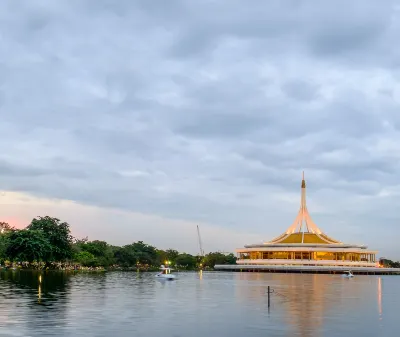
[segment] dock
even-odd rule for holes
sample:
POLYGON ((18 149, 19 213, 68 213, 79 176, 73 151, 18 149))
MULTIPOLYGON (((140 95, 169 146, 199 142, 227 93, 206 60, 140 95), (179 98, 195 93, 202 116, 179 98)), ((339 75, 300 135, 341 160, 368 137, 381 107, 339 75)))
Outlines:
POLYGON ((241 265, 215 265, 214 270, 219 271, 242 272, 255 272, 278 273, 297 273, 320 274, 340 274, 346 271, 351 270, 353 274, 364 275, 400 275, 400 268, 396 268, 358 267, 332 266, 315 266, 293 265, 241 265))

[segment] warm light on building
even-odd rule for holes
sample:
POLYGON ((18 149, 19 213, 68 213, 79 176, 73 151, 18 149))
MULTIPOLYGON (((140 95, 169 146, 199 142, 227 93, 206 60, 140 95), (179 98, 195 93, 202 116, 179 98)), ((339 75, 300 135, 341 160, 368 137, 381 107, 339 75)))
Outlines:
POLYGON ((290 227, 282 234, 271 241, 260 244, 247 245, 243 248, 237 249, 237 265, 245 265, 306 266, 367 267, 369 268, 378 266, 376 259, 377 251, 369 250, 363 245, 349 244, 343 243, 328 236, 313 222, 308 212, 306 201, 306 184, 303 172, 303 177, 301 187, 301 204, 300 209, 296 218, 290 227))

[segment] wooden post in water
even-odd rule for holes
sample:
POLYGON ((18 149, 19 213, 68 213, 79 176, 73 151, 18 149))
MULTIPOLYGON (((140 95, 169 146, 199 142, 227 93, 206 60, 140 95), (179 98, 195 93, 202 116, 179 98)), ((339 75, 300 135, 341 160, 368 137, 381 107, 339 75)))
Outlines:
POLYGON ((268 308, 270 308, 270 286, 268 286, 268 308))

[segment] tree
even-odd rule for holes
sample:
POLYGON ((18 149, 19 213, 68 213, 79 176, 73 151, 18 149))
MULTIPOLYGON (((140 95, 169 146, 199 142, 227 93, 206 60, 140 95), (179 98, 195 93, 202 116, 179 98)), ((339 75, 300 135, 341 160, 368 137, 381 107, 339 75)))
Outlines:
MULTIPOLYGON (((118 247, 111 246, 104 241, 96 240, 92 241, 88 241, 86 238, 82 240, 75 240, 72 246, 72 249, 74 253, 74 259, 75 261, 81 252, 86 252, 92 255, 93 257, 90 263, 91 266, 98 266, 107 267, 115 263, 115 259, 114 254, 118 247)), ((79 260, 78 262, 82 264, 79 260)))
POLYGON ((156 263, 157 259, 157 253, 156 248, 150 245, 146 244, 141 241, 139 241, 127 246, 135 252, 137 258, 137 262, 140 264, 154 265, 156 263))
POLYGON ((224 256, 226 256, 225 263, 223 264, 236 264, 237 257, 232 253, 229 254, 224 256))
POLYGON ((168 259, 166 251, 162 250, 158 250, 156 251, 157 253, 157 262, 155 262, 159 265, 161 265, 165 263, 168 259))
POLYGON ((175 264, 186 269, 194 269, 196 266, 197 262, 195 257, 191 255, 186 253, 182 253, 177 256, 175 260, 175 264))
POLYGON ((126 267, 131 266, 136 266, 137 264, 144 265, 149 265, 151 266, 157 264, 158 259, 159 255, 155 247, 144 243, 142 241, 138 241, 129 245, 126 245, 119 249, 115 251, 114 255, 117 263, 121 265, 126 267))
POLYGON ((196 264, 201 267, 203 266, 204 262, 204 257, 200 255, 196 255, 195 257, 196 261, 196 264))
POLYGON ((178 256, 179 256, 179 252, 173 249, 167 249, 166 252, 166 256, 167 260, 171 262, 171 264, 175 264, 177 262, 175 261, 178 256))
POLYGON ((86 251, 82 251, 74 255, 74 260, 80 264, 84 266, 95 266, 98 264, 94 255, 86 251))
POLYGON ((8 224, 9 223, 4 222, 0 222, 0 262, 2 262, 6 257, 6 251, 8 243, 9 233, 15 229, 8 224))
POLYGON ((117 264, 125 268, 135 266, 138 262, 138 258, 135 252, 131 247, 131 245, 127 245, 123 247, 121 247, 115 251, 114 255, 117 264))
MULTIPOLYGON (((163 264, 167 261, 184 269, 193 269, 197 266, 213 268, 217 264, 234 264, 237 260, 233 254, 225 254, 218 252, 210 253, 205 256, 195 256, 185 253, 180 254, 177 250, 171 249, 165 250, 159 250, 143 241, 139 241, 120 247, 113 246, 104 241, 96 240, 88 242, 88 238, 76 239, 71 236, 69 224, 53 217, 45 216, 34 218, 25 230, 17 230, 5 222, 0 222, 0 261, 6 259, 30 262, 36 261, 45 262, 48 266, 52 265, 48 262, 61 262, 72 257, 77 262, 85 266, 101 266, 106 267, 116 263, 124 267, 137 267, 141 269, 145 269, 163 264)), ((399 262, 388 261, 387 265, 398 266, 399 262)))
POLYGON ((99 256, 103 256, 105 255, 108 248, 108 244, 104 241, 94 240, 96 241, 89 241, 85 244, 82 247, 82 249, 92 254, 97 257, 99 256))
POLYGON ((46 261, 62 261, 72 257, 72 241, 73 239, 70 232, 69 224, 65 222, 61 222, 59 219, 46 216, 44 217, 38 217, 32 220, 31 224, 27 228, 26 230, 41 231, 46 239, 47 239, 51 246, 51 253, 46 261))
POLYGON ((212 252, 214 253, 210 253, 205 256, 203 262, 204 266, 211 268, 213 268, 217 264, 235 264, 236 262, 236 257, 231 253, 227 255, 224 254, 219 252, 212 252))
POLYGON ((384 267, 387 268, 400 268, 400 261, 396 262, 389 259, 383 258, 378 262, 384 267))
POLYGON ((108 242, 97 240, 93 241, 89 241, 85 243, 85 244, 81 246, 81 249, 92 254, 96 259, 99 266, 107 267, 108 266, 114 263, 114 253, 111 246, 106 243, 108 242))
POLYGON ((73 244, 83 244, 89 241, 87 236, 81 239, 74 238, 73 240, 73 244))
POLYGON ((15 228, 11 226, 6 222, 1 222, 0 220, 0 234, 8 232, 14 230, 15 228))
POLYGON ((12 260, 25 261, 29 262, 38 261, 47 261, 49 257, 52 253, 52 247, 48 240, 45 236, 43 232, 38 230, 30 230, 25 229, 21 230, 16 230, 11 232, 8 239, 8 244, 6 250, 6 255, 12 260))
POLYGON ((0 263, 4 261, 5 260, 7 255, 6 252, 9 240, 9 232, 0 232, 0 263))

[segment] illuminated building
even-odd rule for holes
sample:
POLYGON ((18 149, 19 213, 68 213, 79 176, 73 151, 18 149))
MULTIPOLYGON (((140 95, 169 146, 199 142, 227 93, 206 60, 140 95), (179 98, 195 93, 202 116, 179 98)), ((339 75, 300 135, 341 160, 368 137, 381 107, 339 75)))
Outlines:
MULTIPOLYGON (((261 266, 275 267, 284 266, 291 267, 309 267, 306 269, 313 270, 333 269, 337 267, 345 268, 355 270, 361 268, 377 268, 378 264, 376 260, 377 251, 368 250, 366 245, 347 244, 334 239, 326 234, 313 222, 307 208, 306 199, 306 184, 303 172, 303 177, 301 187, 301 200, 300 209, 297 216, 291 226, 282 234, 271 241, 260 244, 252 244, 236 250, 237 256, 237 265, 234 269, 250 267, 257 266, 257 269, 267 269, 261 266)), ((222 269, 233 269, 231 268, 219 268, 222 269)))

